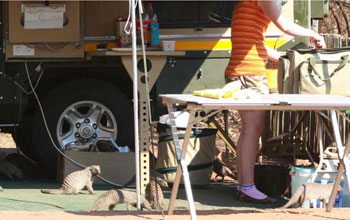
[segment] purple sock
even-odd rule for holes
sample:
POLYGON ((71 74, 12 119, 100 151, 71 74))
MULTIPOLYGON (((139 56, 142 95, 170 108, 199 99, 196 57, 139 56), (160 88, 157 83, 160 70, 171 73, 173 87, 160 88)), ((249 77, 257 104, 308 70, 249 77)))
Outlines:
POLYGON ((266 195, 261 192, 256 188, 255 184, 252 184, 248 185, 240 185, 240 191, 249 196, 255 199, 261 200, 267 198, 267 195, 266 195))

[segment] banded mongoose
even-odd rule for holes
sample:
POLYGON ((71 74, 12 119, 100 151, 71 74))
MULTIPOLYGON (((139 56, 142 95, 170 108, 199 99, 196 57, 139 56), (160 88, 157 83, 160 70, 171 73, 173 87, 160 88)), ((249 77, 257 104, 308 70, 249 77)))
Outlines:
MULTIPOLYGON (((327 184, 323 184, 311 182, 309 183, 303 184, 297 188, 297 189, 288 202, 283 206, 280 208, 287 208, 294 204, 294 203, 298 202, 299 206, 300 207, 301 207, 304 201, 312 200, 315 199, 319 200, 323 203, 323 207, 325 207, 326 200, 330 197, 334 184, 334 183, 327 184)), ((338 191, 343 191, 343 187, 339 186, 338 191)))
POLYGON ((152 172, 151 171, 150 181, 146 186, 145 193, 145 197, 150 203, 153 209, 165 210, 166 207, 162 200, 164 199, 164 197, 161 186, 163 187, 167 187, 168 189, 168 185, 166 181, 162 178, 156 175, 152 174, 152 172))
POLYGON ((219 177, 218 176, 222 177, 221 182, 224 181, 225 176, 228 176, 232 178, 232 179, 236 179, 236 177, 230 168, 225 165, 227 164, 222 163, 217 157, 213 162, 213 170, 216 174, 215 178, 219 177))
POLYGON ((92 165, 82 170, 73 172, 68 175, 64 180, 62 185, 61 188, 57 189, 42 189, 41 191, 42 193, 53 194, 63 194, 67 195, 72 194, 78 194, 85 186, 87 190, 88 190, 90 194, 94 194, 94 192, 92 186, 95 177, 101 173, 100 166, 96 165, 92 165))
MULTIPOLYGON (((110 211, 112 211, 117 204, 120 204, 125 203, 126 205, 126 209, 129 210, 131 205, 135 207, 136 207, 137 203, 137 194, 134 192, 129 191, 125 190, 113 189, 102 194, 96 199, 92 205, 87 211, 93 212, 103 208, 107 206, 110 211)), ((152 210, 151 206, 147 200, 141 197, 141 207, 151 211, 152 210)))

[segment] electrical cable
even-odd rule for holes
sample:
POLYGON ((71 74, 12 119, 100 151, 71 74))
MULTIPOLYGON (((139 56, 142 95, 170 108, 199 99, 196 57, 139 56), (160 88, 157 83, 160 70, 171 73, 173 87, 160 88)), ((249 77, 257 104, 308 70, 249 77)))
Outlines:
MULTIPOLYGON (((33 90, 29 91, 29 92, 24 89, 17 81, 13 80, 14 84, 20 88, 25 94, 29 95, 33 93, 33 90)), ((44 70, 42 70, 35 84, 34 89, 34 90, 36 89, 38 85, 40 80, 44 73, 44 70)), ((40 63, 38 66, 39 66, 42 64, 40 63)))
MULTIPOLYGON (((32 92, 34 95, 38 104, 41 114, 43 121, 45 127, 51 142, 55 149, 65 158, 72 163, 82 168, 86 168, 86 166, 81 164, 78 162, 72 159, 61 151, 56 145, 53 139, 47 124, 47 121, 41 104, 39 98, 37 94, 30 78, 30 75, 28 69, 26 61, 25 64, 24 62, 27 76, 32 92)), ((117 184, 110 181, 106 179, 99 175, 97 177, 102 180, 102 181, 115 186, 118 188, 122 188, 124 187, 120 184, 117 184)))

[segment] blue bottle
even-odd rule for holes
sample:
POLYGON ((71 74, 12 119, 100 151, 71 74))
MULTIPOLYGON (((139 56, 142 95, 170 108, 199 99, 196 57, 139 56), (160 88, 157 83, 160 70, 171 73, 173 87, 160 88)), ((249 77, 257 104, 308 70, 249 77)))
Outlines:
POLYGON ((151 47, 160 47, 159 32, 159 23, 153 22, 149 25, 151 25, 151 47))

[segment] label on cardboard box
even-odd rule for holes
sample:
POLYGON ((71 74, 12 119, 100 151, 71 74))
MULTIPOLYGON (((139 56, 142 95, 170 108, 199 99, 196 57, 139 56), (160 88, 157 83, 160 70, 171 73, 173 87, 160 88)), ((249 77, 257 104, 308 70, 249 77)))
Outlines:
POLYGON ((26 45, 20 44, 16 44, 18 45, 13 45, 13 56, 34 56, 35 54, 35 49, 32 47, 30 47, 26 45))
POLYGON ((24 17, 24 29, 52 29, 63 28, 64 19, 65 5, 63 4, 56 4, 48 6, 41 6, 33 5, 27 4, 29 5, 23 5, 24 17))

